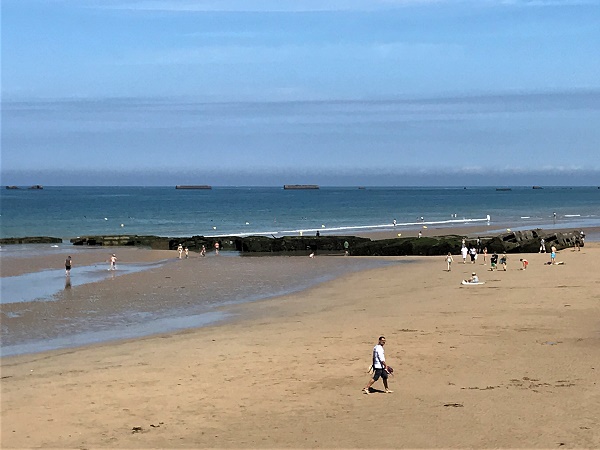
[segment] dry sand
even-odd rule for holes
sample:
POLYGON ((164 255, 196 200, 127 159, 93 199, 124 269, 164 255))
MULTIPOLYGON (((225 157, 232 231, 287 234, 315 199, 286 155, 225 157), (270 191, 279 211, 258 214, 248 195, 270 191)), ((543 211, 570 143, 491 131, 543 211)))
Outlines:
MULTIPOLYGON (((403 258, 415 262, 352 274, 293 295, 237 306, 238 319, 223 325, 115 343, 30 355, 2 358, 2 448, 190 448, 222 447, 271 448, 277 447, 412 448, 600 448, 600 306, 599 244, 589 242, 579 253, 567 249, 559 253, 560 266, 544 266, 550 255, 509 255, 508 271, 489 272, 480 259, 476 265, 456 263, 448 273, 443 257, 403 258), (372 348, 380 334, 387 335, 386 358, 396 371, 389 384, 394 393, 360 393, 367 380, 372 348), (461 286, 459 282, 475 269, 485 286, 461 286), (519 257, 526 257, 531 263, 526 271, 519 270, 519 257)), ((154 273, 135 286, 140 298, 152 290, 154 273)), ((122 289, 121 285, 102 282, 102 289, 122 289)))

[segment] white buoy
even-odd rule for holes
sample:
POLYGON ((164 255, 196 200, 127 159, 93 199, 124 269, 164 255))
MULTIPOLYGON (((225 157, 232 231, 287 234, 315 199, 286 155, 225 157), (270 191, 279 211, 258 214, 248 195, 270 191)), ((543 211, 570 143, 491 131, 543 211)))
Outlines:
POLYGON ((104 220, 107 221, 109 219, 105 217, 104 220))
POLYGON ((124 224, 122 223, 119 225, 122 227, 124 227, 124 224))

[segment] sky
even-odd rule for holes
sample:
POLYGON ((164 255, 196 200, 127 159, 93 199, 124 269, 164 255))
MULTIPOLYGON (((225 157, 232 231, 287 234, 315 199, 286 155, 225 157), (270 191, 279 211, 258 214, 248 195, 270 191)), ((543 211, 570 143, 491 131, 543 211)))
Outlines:
POLYGON ((1 0, 1 185, 150 185, 205 184, 228 186, 295 184, 394 186, 430 185, 600 185, 600 0, 1 0))

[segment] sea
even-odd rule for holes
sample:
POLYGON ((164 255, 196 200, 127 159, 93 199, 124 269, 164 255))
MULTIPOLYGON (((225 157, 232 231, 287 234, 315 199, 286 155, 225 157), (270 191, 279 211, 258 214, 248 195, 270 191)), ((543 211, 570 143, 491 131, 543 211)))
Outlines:
MULTIPOLYGON (((460 227, 483 226, 490 232, 540 228, 586 230, 586 241, 600 240, 600 191, 599 187, 518 187, 324 187, 308 190, 286 190, 281 187, 216 187, 204 190, 183 190, 172 187, 91 187, 49 186, 42 189, 0 189, 0 238, 44 236, 62 238, 62 244, 0 245, 0 262, 4 264, 15 258, 70 253, 77 259, 78 252, 99 251, 71 245, 69 239, 89 235, 155 235, 164 237, 255 235, 273 236, 326 234, 366 235, 370 232, 460 227)), ((115 272, 106 271, 106 264, 74 267, 70 279, 65 280, 62 255, 55 268, 0 279, 1 339, 1 357, 60 349, 204 326, 228 320, 227 305, 249 302, 295 292, 352 272, 405 262, 401 260, 333 257, 306 264, 309 258, 269 257, 259 263, 233 252, 223 252, 220 258, 211 252, 199 277, 206 277, 207 283, 201 291, 181 289, 166 300, 159 296, 129 303, 116 310, 98 305, 96 297, 77 300, 77 309, 72 302, 78 286, 133 274, 165 265, 173 270, 185 262, 176 258, 152 263, 120 264, 115 272), (35 317, 42 310, 44 318, 35 317), (221 287, 226 279, 227 289, 221 287)))
POLYGON ((52 186, 41 189, 0 189, 0 238, 35 236, 53 236, 64 240, 87 235, 155 235, 169 237, 250 235, 254 234, 279 236, 312 233, 330 234, 389 230, 395 228, 434 225, 438 227, 489 224, 491 231, 508 227, 514 230, 538 228, 583 228, 600 226, 600 190, 597 186, 583 187, 484 187, 324 187, 307 190, 286 190, 281 187, 216 187, 204 190, 183 190, 172 187, 91 187, 52 186))

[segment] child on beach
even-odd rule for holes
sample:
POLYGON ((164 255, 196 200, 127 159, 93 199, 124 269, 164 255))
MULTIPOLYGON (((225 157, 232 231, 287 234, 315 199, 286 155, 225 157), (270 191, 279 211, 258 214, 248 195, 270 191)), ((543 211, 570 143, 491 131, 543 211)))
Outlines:
POLYGON ((526 270, 528 265, 528 260, 526 259, 520 259, 521 263, 522 261, 522 266, 521 270, 526 270))
POLYGON ((479 281, 478 277, 475 272, 473 272, 471 278, 470 278, 467 280, 463 280, 463 283, 467 283, 474 284, 479 283, 479 281))
POLYGON ((202 245, 201 251, 200 252, 200 256, 205 257, 206 255, 206 249, 205 245, 202 245))
POLYGON ((453 261, 453 258, 450 252, 448 252, 448 254, 446 258, 447 266, 447 270, 448 272, 451 271, 451 265, 453 261))
POLYGON ((498 256, 496 252, 494 252, 492 256, 490 261, 491 263, 490 271, 492 271, 496 269, 497 261, 498 263, 498 256))
POLYGON ((472 247, 469 249, 470 260, 471 258, 471 263, 474 264, 476 263, 477 251, 475 247, 474 246, 470 246, 472 247))
POLYGON ((185 259, 188 259, 189 257, 189 250, 186 246, 184 250, 185 254, 185 259))
POLYGON ((551 264, 553 264, 555 263, 556 255, 556 248, 557 247, 553 246, 551 248, 551 264))
POLYGON ((484 247, 483 252, 483 265, 486 265, 487 257, 487 247, 484 247))
POLYGON ((109 260, 110 265, 108 270, 116 270, 116 263, 117 259, 116 254, 112 254, 109 260))
POLYGON ((503 270, 506 271, 507 263, 507 257, 506 253, 503 253, 502 257, 500 259, 500 263, 503 267, 503 270))
POLYGON ((178 258, 180 259, 182 258, 183 248, 181 244, 179 244, 177 248, 178 254, 179 255, 178 258))

